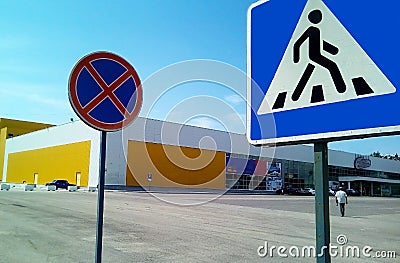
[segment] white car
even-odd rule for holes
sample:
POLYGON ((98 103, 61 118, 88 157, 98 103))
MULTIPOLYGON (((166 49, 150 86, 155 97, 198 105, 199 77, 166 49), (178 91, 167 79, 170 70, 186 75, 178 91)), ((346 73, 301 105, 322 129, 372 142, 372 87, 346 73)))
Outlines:
POLYGON ((315 195, 315 190, 311 188, 305 188, 305 190, 309 192, 311 195, 315 195))

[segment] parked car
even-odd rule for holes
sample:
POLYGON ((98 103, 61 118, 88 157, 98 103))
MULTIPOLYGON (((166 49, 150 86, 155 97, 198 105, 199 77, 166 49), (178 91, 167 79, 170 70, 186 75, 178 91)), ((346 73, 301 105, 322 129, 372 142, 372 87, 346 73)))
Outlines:
POLYGON ((298 195, 311 195, 310 191, 307 190, 302 188, 285 188, 284 191, 285 194, 298 195))
POLYGON ((315 195, 315 189, 311 188, 305 188, 304 190, 308 191, 311 195, 315 195))
POLYGON ((46 183, 46 186, 53 185, 55 185, 57 190, 58 189, 60 188, 63 189, 68 189, 68 186, 75 186, 75 184, 71 184, 66 180, 61 180, 57 179, 55 180, 51 181, 53 182, 46 183))
MULTIPOLYGON (((311 188, 305 188, 304 191, 307 191, 309 195, 313 195, 314 197, 315 193, 315 189, 311 188)), ((335 195, 335 191, 334 191, 331 189, 329 189, 329 194, 330 196, 334 196, 335 195)))
POLYGON ((281 189, 283 190, 283 194, 295 194, 297 190, 297 188, 287 187, 283 188, 285 189, 281 189))
POLYGON ((360 192, 354 189, 346 189, 345 191, 348 196, 360 196, 360 192))

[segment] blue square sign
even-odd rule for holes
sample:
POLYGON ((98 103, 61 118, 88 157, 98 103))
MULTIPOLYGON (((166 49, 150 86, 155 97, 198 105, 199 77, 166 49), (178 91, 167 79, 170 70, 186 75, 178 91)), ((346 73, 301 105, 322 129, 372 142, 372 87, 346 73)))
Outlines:
POLYGON ((397 32, 400 25, 398 13, 400 2, 393 0, 380 3, 361 0, 346 1, 342 0, 271 0, 254 3, 248 10, 247 67, 249 78, 247 86, 248 107, 247 112, 247 138, 254 145, 280 145, 339 140, 396 134, 400 134, 400 118, 395 106, 400 103, 400 93, 398 89, 400 82, 399 66, 400 60, 399 36, 397 32))

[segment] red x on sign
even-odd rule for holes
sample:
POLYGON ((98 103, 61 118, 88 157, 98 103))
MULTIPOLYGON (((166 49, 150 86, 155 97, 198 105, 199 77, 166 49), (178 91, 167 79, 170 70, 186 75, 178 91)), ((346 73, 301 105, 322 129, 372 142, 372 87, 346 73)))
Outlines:
POLYGON ((95 52, 84 57, 76 64, 71 73, 69 81, 69 99, 74 110, 83 121, 90 126, 96 129, 104 131, 116 131, 130 124, 137 116, 140 110, 142 103, 142 89, 139 77, 135 70, 126 60, 119 56, 109 52, 95 52))

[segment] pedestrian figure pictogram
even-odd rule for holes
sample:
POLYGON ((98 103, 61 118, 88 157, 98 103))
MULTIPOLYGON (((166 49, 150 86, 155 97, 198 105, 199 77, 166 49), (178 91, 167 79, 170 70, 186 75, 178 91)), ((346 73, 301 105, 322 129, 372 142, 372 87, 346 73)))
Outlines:
MULTIPOLYGON (((346 91, 346 85, 341 74, 337 64, 333 61, 326 57, 321 54, 321 36, 320 29, 314 26, 310 26, 301 36, 294 44, 294 55, 293 59, 294 63, 298 63, 300 59, 300 47, 308 38, 309 42, 308 56, 311 61, 327 69, 329 72, 335 85, 336 89, 340 94, 346 91)), ((305 87, 307 83, 310 78, 315 66, 309 63, 301 78, 292 95, 292 99, 296 101, 298 100, 305 87)), ((317 9, 310 12, 308 16, 309 21, 314 24, 319 24, 322 19, 322 15, 321 11, 317 9)), ((337 47, 324 40, 323 41, 323 50, 333 55, 338 54, 339 50, 337 47)))

